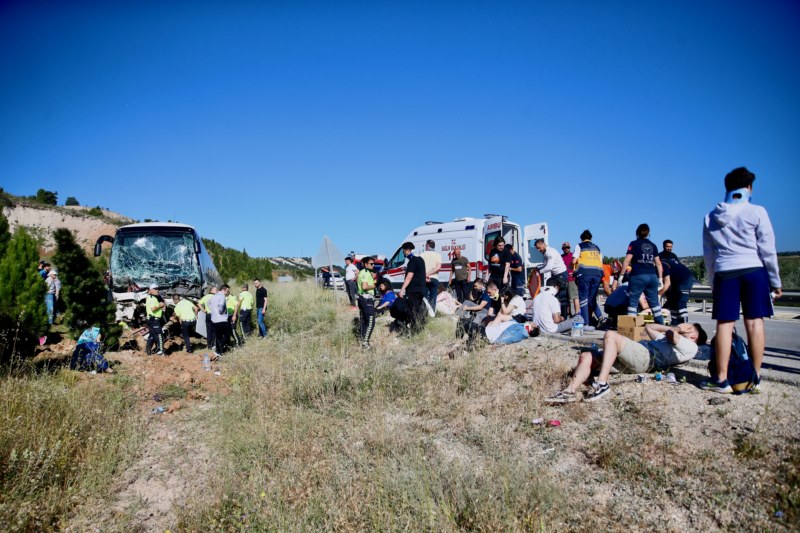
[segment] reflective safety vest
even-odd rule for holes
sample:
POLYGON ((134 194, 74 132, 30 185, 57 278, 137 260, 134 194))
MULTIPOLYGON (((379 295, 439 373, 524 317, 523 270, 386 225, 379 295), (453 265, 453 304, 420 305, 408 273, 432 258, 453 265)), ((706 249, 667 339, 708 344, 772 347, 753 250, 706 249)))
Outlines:
POLYGON ((599 247, 595 244, 589 241, 584 241, 579 244, 580 250, 580 254, 577 261, 578 265, 575 274, 595 274, 599 276, 603 276, 603 268, 602 255, 599 247))
POLYGON ((146 298, 145 304, 148 317, 161 318, 163 314, 163 309, 159 306, 156 311, 152 310, 161 303, 157 297, 151 295, 146 298))

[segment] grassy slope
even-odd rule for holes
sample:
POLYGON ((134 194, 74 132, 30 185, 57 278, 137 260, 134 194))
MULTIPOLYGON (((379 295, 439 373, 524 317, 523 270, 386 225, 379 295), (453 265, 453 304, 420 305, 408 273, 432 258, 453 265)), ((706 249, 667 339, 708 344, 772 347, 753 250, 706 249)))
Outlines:
POLYGON ((5 531, 37 531, 63 528, 77 508, 85 508, 89 512, 104 499, 113 480, 135 452, 140 421, 131 410, 134 400, 128 389, 128 380, 115 378, 104 382, 67 371, 52 374, 0 377, 0 465, 0 528, 5 531), (86 502, 99 502, 87 506, 86 502))
POLYGON ((190 530, 499 530, 616 529, 623 523, 645 528, 708 529, 747 527, 781 530, 799 522, 797 390, 770 384, 772 393, 740 398, 722 408, 707 406, 708 395, 688 385, 675 388, 642 387, 630 382, 620 385, 611 399, 593 405, 580 404, 563 409, 543 407, 542 399, 556 387, 575 358, 574 353, 558 341, 533 341, 509 347, 484 349, 470 357, 447 358, 453 325, 445 318, 436 319, 419 339, 394 339, 379 327, 374 336, 375 352, 360 352, 351 334, 350 314, 332 302, 333 295, 303 284, 284 284, 271 289, 273 328, 269 341, 252 343, 230 356, 233 390, 208 416, 209 438, 221 462, 210 498, 201 498, 180 512, 180 527, 190 530), (529 423, 534 417, 561 418, 562 427, 549 429, 529 423), (774 519, 775 510, 783 510, 784 519, 774 519))

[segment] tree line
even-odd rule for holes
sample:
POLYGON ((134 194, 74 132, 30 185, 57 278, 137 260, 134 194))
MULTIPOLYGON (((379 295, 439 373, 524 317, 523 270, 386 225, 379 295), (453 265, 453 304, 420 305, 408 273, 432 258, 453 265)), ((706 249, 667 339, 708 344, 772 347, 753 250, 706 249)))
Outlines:
POLYGON ((226 247, 213 240, 204 238, 203 243, 210 254, 222 279, 226 281, 234 280, 243 283, 258 279, 271 282, 273 274, 271 262, 266 258, 258 258, 250 257, 245 250, 240 251, 226 247))

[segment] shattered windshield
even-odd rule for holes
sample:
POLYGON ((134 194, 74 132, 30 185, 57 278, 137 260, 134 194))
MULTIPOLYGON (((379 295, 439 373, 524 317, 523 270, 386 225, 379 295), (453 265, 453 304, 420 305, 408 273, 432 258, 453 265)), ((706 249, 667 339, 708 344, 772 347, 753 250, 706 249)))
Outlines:
POLYGON ((133 290, 144 289, 154 282, 161 288, 180 286, 201 286, 201 273, 195 253, 193 233, 175 232, 132 231, 117 233, 113 244, 110 264, 115 289, 133 290))

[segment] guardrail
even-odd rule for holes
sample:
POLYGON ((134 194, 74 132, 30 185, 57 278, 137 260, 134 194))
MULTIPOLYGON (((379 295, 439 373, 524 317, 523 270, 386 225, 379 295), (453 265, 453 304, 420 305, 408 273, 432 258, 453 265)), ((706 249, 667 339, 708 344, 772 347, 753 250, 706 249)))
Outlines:
MULTIPOLYGON (((690 300, 702 300, 703 304, 703 313, 707 312, 706 306, 708 302, 713 300, 711 286, 696 285, 692 287, 690 294, 690 300)), ((776 301, 776 305, 780 305, 782 303, 791 303, 795 304, 800 303, 800 291, 783 291, 781 298, 776 301)))

